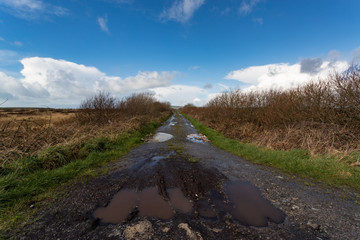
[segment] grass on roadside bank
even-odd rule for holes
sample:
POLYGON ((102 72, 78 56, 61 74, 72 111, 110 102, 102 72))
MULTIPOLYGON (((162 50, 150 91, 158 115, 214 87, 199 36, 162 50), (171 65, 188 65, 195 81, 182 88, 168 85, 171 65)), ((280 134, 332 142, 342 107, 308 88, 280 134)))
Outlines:
MULTIPOLYGON (((220 148, 242 157, 254 163, 273 167, 281 170, 289 174, 293 174, 302 177, 311 179, 328 185, 340 187, 341 186, 348 186, 360 192, 360 168, 351 166, 341 161, 336 156, 320 156, 312 157, 307 150, 294 149, 289 151, 273 150, 260 147, 250 144, 241 143, 236 140, 230 139, 225 137, 220 133, 198 122, 194 119, 184 114, 183 114, 195 127, 199 132, 207 136, 210 141, 216 146, 220 148)), ((360 154, 356 153, 354 157, 360 157, 360 154)))
MULTIPOLYGON (((2 169, 0 176, 0 232, 9 230, 29 220, 33 211, 30 206, 36 202, 42 201, 50 196, 55 194, 57 187, 74 179, 80 177, 94 174, 94 169, 109 161, 115 160, 129 151, 133 147, 142 143, 142 139, 148 134, 152 133, 156 128, 160 126, 160 122, 152 122, 142 126, 140 129, 120 134, 117 138, 113 139, 105 137, 91 139, 85 142, 79 152, 83 152, 83 154, 77 154, 76 159, 71 159, 72 156, 66 153, 71 152, 65 147, 52 147, 46 150, 39 156, 22 159, 13 162, 13 171, 11 166, 6 169, 2 169), (43 158, 47 158, 45 162, 43 158)), ((166 120, 165 117, 161 122, 166 120)))

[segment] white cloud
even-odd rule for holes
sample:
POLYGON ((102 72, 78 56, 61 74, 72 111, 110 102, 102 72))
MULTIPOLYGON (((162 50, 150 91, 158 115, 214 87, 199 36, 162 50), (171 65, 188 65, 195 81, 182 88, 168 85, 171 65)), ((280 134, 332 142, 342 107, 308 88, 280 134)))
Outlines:
POLYGON ((161 87, 149 89, 151 91, 155 93, 155 97, 162 101, 171 101, 172 105, 181 106, 185 105, 189 103, 199 106, 205 104, 208 100, 210 93, 206 90, 200 87, 195 86, 181 85, 173 85, 166 87, 161 87))
POLYGON ((21 73, 23 77, 19 78, 13 78, 0 71, 0 98, 10 98, 6 106, 37 106, 44 104, 51 106, 78 106, 81 100, 95 93, 100 90, 108 91, 112 94, 126 95, 134 91, 144 90, 151 88, 168 86, 176 73, 168 72, 140 72, 135 76, 127 77, 123 79, 119 77, 109 76, 95 68, 63 60, 59 60, 48 58, 33 57, 22 59, 23 69, 21 73))
POLYGON ((180 1, 175 1, 172 6, 168 9, 164 10, 160 16, 161 19, 166 20, 171 20, 179 22, 184 23, 188 22, 191 18, 196 10, 200 8, 205 2, 205 0, 178 0, 180 1))
POLYGON ((109 33, 109 30, 107 24, 108 18, 107 20, 107 15, 104 16, 106 17, 98 17, 98 19, 97 20, 100 27, 102 31, 109 33))
POLYGON ((335 61, 337 62, 324 61, 321 59, 305 59, 298 63, 291 65, 287 63, 272 64, 259 66, 253 66, 230 72, 225 78, 226 79, 238 80, 249 85, 245 90, 278 88, 285 89, 297 86, 312 80, 316 80, 320 78, 325 78, 330 74, 336 71, 341 72, 349 68, 349 64, 345 61, 335 61), (314 63, 314 65, 310 65, 310 63, 314 63))
POLYGON ((253 11, 253 8, 262 0, 243 0, 239 8, 239 10, 240 14, 245 15, 247 15, 253 11))
POLYGON ((69 10, 60 6, 56 6, 45 2, 41 0, 0 0, 0 9, 20 18, 29 19, 27 20, 35 19, 43 15, 51 15, 62 16, 68 14, 69 10))
POLYGON ((138 72, 137 76, 133 76, 122 79, 119 77, 107 77, 102 81, 96 81, 96 89, 105 90, 110 92, 119 93, 124 93, 136 90, 144 90, 150 88, 161 86, 165 86, 170 85, 171 81, 176 73, 174 72, 138 72))

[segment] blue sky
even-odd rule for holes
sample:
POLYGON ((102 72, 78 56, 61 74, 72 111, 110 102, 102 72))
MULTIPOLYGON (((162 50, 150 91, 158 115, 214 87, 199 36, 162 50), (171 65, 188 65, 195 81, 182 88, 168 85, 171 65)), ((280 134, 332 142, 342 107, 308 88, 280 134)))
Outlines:
POLYGON ((320 77, 324 77, 333 72, 345 70, 350 64, 360 62, 360 1, 356 0, 188 0, 46 0, 0 0, 0 101, 8 99, 4 107, 23 106, 37 107, 44 105, 55 107, 77 107, 82 100, 98 91, 107 91, 120 98, 134 92, 151 91, 159 100, 169 101, 174 105, 192 104, 201 105, 224 90, 239 88, 245 91, 272 88, 289 88, 320 77))

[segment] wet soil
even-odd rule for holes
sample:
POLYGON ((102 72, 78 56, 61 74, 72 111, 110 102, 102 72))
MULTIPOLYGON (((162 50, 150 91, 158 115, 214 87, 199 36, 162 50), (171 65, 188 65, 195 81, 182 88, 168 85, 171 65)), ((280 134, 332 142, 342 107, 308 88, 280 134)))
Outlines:
POLYGON ((293 179, 270 168, 257 166, 238 157, 216 148, 202 138, 188 139, 188 135, 197 133, 191 124, 177 113, 158 129, 155 138, 134 149, 128 154, 110 166, 112 170, 109 174, 77 183, 65 190, 67 196, 57 200, 48 207, 41 208, 37 216, 38 220, 27 226, 18 233, 11 233, 13 238, 22 239, 356 239, 360 234, 360 206, 355 203, 356 195, 336 189, 325 189, 316 185, 310 186, 304 185, 300 180, 293 179))

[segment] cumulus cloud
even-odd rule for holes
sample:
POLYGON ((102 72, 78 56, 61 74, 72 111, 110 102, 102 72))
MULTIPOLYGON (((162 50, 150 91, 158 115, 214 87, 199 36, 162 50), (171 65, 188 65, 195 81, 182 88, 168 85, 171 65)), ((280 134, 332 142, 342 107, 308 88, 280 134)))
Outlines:
POLYGON ((109 76, 95 68, 63 60, 59 60, 48 58, 33 57, 31 58, 25 58, 20 61, 23 65, 21 72, 23 77, 19 78, 14 78, 4 73, 0 72, 0 97, 5 98, 14 99, 15 103, 10 101, 6 104, 13 104, 17 103, 27 107, 29 102, 36 104, 32 106, 38 106, 45 103, 50 106, 62 106, 69 105, 76 106, 85 98, 95 93, 100 90, 104 91, 108 91, 112 94, 126 95, 134 91, 144 90, 150 88, 169 86, 176 73, 170 72, 140 72, 135 76, 123 78, 115 76, 109 76))
POLYGON ((107 24, 107 15, 104 16, 106 17, 98 17, 98 19, 97 20, 100 27, 102 31, 109 33, 109 30, 107 24))
POLYGON ((45 2, 41 0, 0 0, 0 9, 7 12, 12 15, 21 18, 31 20, 29 19, 34 19, 39 17, 43 15, 51 15, 62 16, 68 14, 69 10, 60 6, 53 5, 45 2))
POLYGON ((253 11, 253 8, 262 0, 243 0, 239 8, 239 11, 241 15, 247 15, 253 11))
POLYGON ((164 10, 160 16, 160 19, 167 21, 167 20, 171 20, 183 23, 185 23, 189 21, 197 9, 199 9, 205 2, 205 0, 178 0, 180 1, 175 1, 172 6, 168 9, 164 10))
POLYGON ((205 104, 209 100, 213 93, 209 93, 206 89, 199 87, 195 86, 181 85, 170 85, 172 86, 153 88, 149 90, 155 93, 155 97, 161 101, 170 101, 174 105, 179 106, 183 106, 190 103, 199 106, 205 104))
POLYGON ((323 63, 323 60, 320 58, 306 58, 308 59, 303 59, 300 63, 301 69, 300 67, 300 72, 303 73, 316 74, 320 72, 322 70, 321 67, 323 63))
POLYGON ((346 61, 335 61, 337 62, 324 61, 321 59, 305 59, 298 63, 291 65, 287 63, 272 64, 259 66, 253 66, 230 72, 225 78, 239 81, 250 86, 244 89, 246 90, 278 88, 285 89, 297 86, 306 82, 320 78, 326 78, 327 76, 335 71, 342 72, 348 69, 349 65, 346 61))

